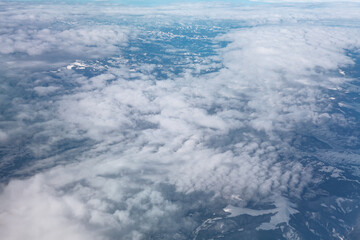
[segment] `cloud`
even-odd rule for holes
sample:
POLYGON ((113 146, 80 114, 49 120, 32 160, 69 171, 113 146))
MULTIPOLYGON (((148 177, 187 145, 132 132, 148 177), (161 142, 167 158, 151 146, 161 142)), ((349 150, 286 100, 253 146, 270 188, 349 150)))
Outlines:
POLYGON ((103 54, 107 55, 111 52, 116 52, 118 49, 117 45, 121 45, 126 44, 128 31, 129 30, 115 26, 101 26, 99 27, 95 27, 78 29, 60 30, 55 31, 47 28, 38 30, 30 29, 19 29, 12 33, 8 33, 1 36, 0 41, 1 45, 0 52, 2 54, 25 53, 31 56, 43 54, 47 52, 62 54, 68 54, 77 56, 84 55, 91 57, 98 57, 103 54))
POLYGON ((34 89, 36 93, 42 96, 46 95, 50 93, 54 92, 59 89, 59 87, 53 86, 41 87, 43 86, 37 86, 39 87, 35 87, 34 89))
POLYGON ((4 131, 0 131, 0 141, 5 141, 7 139, 7 135, 4 131))
MULTIPOLYGON (((285 198, 300 199, 304 189, 313 179, 313 167, 301 159, 302 153, 292 145, 294 135, 305 127, 314 128, 330 121, 347 125, 348 120, 332 113, 327 90, 337 88, 348 81, 346 77, 337 75, 338 70, 354 64, 346 51, 359 48, 359 30, 354 28, 292 23, 325 19, 321 9, 304 10, 290 7, 291 11, 276 9, 278 15, 270 13, 261 6, 257 8, 239 8, 245 15, 239 16, 229 7, 193 7, 184 13, 175 7, 145 8, 102 7, 86 6, 86 17, 78 15, 83 12, 77 6, 66 8, 76 16, 59 11, 57 19, 52 5, 42 13, 32 5, 22 5, 22 10, 15 14, 9 6, 1 15, 17 19, 17 25, 7 21, 2 27, 0 51, 3 57, 1 68, 12 63, 20 70, 15 72, 8 70, 4 73, 17 81, 16 88, 6 81, 3 85, 13 111, 6 109, 7 119, 2 119, 2 126, 9 126, 3 138, 9 155, 20 155, 17 148, 10 145, 10 140, 18 138, 19 146, 26 148, 31 161, 14 170, 3 187, 0 196, 0 227, 2 237, 8 239, 97 239, 114 239, 120 236, 124 239, 188 239, 208 216, 230 204, 246 208, 249 203, 276 202, 270 222, 260 225, 261 229, 271 229, 290 221, 290 215, 296 213, 296 206, 285 198), (196 37, 189 38, 193 43, 198 38, 208 41, 217 56, 206 55, 192 56, 194 49, 178 49, 171 41, 179 38, 188 40, 187 30, 196 37), (245 20, 244 26, 234 29, 226 24, 226 19, 245 20), (164 63, 174 57, 181 70, 178 74, 164 63), (199 25, 198 19, 210 19, 220 26, 199 25), (109 14, 111 24, 104 24, 102 13, 109 14), (23 23, 30 18, 39 23, 34 27, 23 23), (157 15, 164 23, 159 26, 152 22, 157 15), (205 36, 201 27, 218 35, 205 36), (44 69, 47 60, 59 62, 44 69), (49 20, 53 21, 54 29, 43 23, 49 20), (164 27, 178 34, 164 34, 164 27), (157 73, 161 70, 166 77, 159 79, 157 73), (124 17, 119 27, 114 23, 124 17), (34 58, 43 63, 40 69, 34 58), (129 15, 137 11, 141 17, 129 15), (273 201, 277 196, 282 196, 280 201, 273 201), (172 51, 161 51, 171 46, 172 51), (49 56, 60 56, 53 60, 49 56), (203 208, 211 212, 202 213, 203 208), (29 62, 22 66, 21 61, 29 62)), ((9 156, 8 165, 16 163, 9 156)), ((334 14, 330 18, 337 19, 340 15, 334 14)))
POLYGON ((39 176, 32 179, 24 186, 24 182, 18 181, 11 182, 1 196, 2 208, 0 215, 0 221, 2 226, 2 237, 8 239, 21 239, 25 238, 34 239, 61 239, 65 238, 70 239, 100 239, 89 233, 79 222, 84 216, 86 212, 83 204, 70 197, 59 197, 53 190, 46 188, 44 184, 40 184, 43 180, 39 176), (27 198, 26 202, 22 201, 27 198), (20 226, 21 231, 18 230, 20 226))

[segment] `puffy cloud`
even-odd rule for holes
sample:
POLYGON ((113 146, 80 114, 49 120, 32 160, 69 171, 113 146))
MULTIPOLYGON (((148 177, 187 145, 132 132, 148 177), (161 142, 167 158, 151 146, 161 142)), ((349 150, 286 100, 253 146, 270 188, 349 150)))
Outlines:
POLYGON ((21 239, 25 238, 34 239, 61 239, 65 238, 72 239, 100 239, 90 234, 79 222, 84 216, 86 212, 83 204, 72 197, 61 197, 52 189, 47 188, 41 182, 43 181, 41 177, 37 176, 27 182, 15 181, 11 182, 4 191, 1 196, 2 208, 0 215, 2 230, 1 237, 8 239, 21 239), (24 202, 25 198, 28 201, 24 202))
MULTIPOLYGON (((140 30, 108 24, 92 25, 80 21, 76 26, 51 29, 46 27, 18 29, 7 22, 2 38, 1 53, 7 63, 17 58, 15 53, 26 53, 28 58, 65 53, 73 57, 61 59, 63 65, 54 71, 52 66, 44 74, 32 65, 26 70, 33 73, 19 85, 38 95, 33 100, 31 95, 22 99, 17 91, 17 99, 11 102, 15 112, 8 113, 18 125, 0 136, 5 142, 22 136, 24 140, 18 144, 31 150, 35 160, 15 171, 17 175, 31 175, 21 180, 12 179, 4 186, 0 195, 0 229, 5 239, 22 239, 26 236, 32 239, 114 239, 121 235, 123 239, 189 239, 195 229, 203 220, 199 208, 218 210, 230 203, 244 207, 250 202, 273 201, 278 195, 299 199, 304 189, 312 179, 312 168, 301 160, 301 154, 291 143, 294 134, 304 126, 317 126, 328 121, 341 121, 328 111, 331 107, 327 91, 338 87, 349 80, 336 74, 340 69, 354 63, 345 50, 358 48, 360 31, 352 28, 300 25, 289 25, 291 18, 296 20, 321 18, 323 9, 313 10, 303 15, 301 10, 292 7, 290 14, 280 11, 278 17, 263 15, 265 10, 261 7, 241 10, 257 14, 246 14, 247 24, 255 27, 231 29, 228 25, 223 34, 210 39, 214 46, 227 42, 226 46, 216 49, 218 57, 201 56, 202 61, 181 60, 182 73, 174 74, 162 64, 143 64, 141 59, 135 59, 130 50, 145 56, 154 49, 124 48, 126 43, 147 44, 154 42, 165 49, 174 35, 154 34, 157 30, 144 31, 148 27, 145 20, 160 13, 166 27, 177 21, 188 24, 180 15, 187 15, 200 18, 216 17, 219 12, 216 8, 207 13, 205 8, 192 8, 185 14, 174 7, 137 9, 144 15, 140 22, 133 25, 140 30), (156 79, 156 69, 161 69, 171 77, 160 80, 156 79), (280 25, 255 26, 262 22, 273 22, 290 21, 280 25), (128 37, 133 31, 140 35, 137 40, 128 37), (198 74, 213 67, 220 69, 204 74, 198 74), (123 55, 119 56, 121 46, 123 55)), ((272 220, 260 228, 269 229, 289 220, 295 206, 283 199, 276 204, 272 220)), ((106 7, 99 9, 112 17, 119 13, 130 22, 134 8, 106 7)), ((29 9, 38 23, 53 18, 51 6, 42 16, 37 9, 29 9)), ((178 55, 165 55, 188 51, 183 49, 173 49, 162 56, 171 58, 178 55)), ((99 17, 92 5, 85 8, 90 10, 87 16, 99 17)), ((30 18, 20 12, 12 17, 21 21, 30 18)), ((232 9, 223 7, 230 14, 219 18, 236 18, 232 9)), ((61 11, 59 19, 70 21, 61 11)), ((75 6, 75 13, 82 12, 75 6)))
POLYGON ((0 42, 1 46, 0 51, 1 54, 23 53, 30 55, 40 55, 46 53, 68 54, 78 56, 97 57, 118 51, 118 45, 124 45, 127 41, 128 30, 117 26, 100 26, 98 27, 91 27, 77 29, 59 30, 53 30, 46 28, 38 30, 30 29, 19 29, 14 32, 9 32, 0 36, 0 42))
POLYGON ((59 87, 53 86, 48 86, 46 87, 40 86, 36 87, 34 87, 34 91, 38 94, 42 96, 54 92, 59 89, 59 87))

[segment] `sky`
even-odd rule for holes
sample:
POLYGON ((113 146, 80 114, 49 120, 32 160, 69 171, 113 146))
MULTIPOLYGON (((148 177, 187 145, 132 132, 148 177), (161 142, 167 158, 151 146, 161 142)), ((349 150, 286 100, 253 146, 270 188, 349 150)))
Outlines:
MULTIPOLYGON (((349 162, 358 160, 358 119, 341 107, 352 103, 338 100, 338 95, 345 94, 347 84, 354 80, 347 72, 357 63, 350 53, 358 53, 360 45, 360 6, 356 3, 306 4, 231 4, 219 2, 202 2, 155 6, 127 6, 99 3, 74 5, 70 3, 38 2, 34 3, 2 1, 0 5, 0 82, 1 95, 0 142, 1 146, 0 237, 9 240, 34 239, 125 239, 193 239, 210 216, 224 216, 226 207, 255 216, 270 214, 268 221, 257 226, 256 230, 286 229, 283 236, 302 236, 289 225, 293 215, 300 212, 298 203, 322 194, 316 186, 328 178, 345 175, 340 163, 329 164, 326 159, 337 155, 349 162), (272 205, 271 209, 261 211, 261 204, 272 205), (316 152, 305 142, 311 138, 316 152)), ((343 236, 335 230, 329 236, 343 236)), ((346 203, 355 199, 340 200, 346 203)))

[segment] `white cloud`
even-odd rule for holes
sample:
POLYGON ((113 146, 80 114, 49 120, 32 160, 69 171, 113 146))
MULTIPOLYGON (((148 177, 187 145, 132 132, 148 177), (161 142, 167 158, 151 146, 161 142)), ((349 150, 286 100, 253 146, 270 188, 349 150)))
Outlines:
POLYGON ((98 57, 114 52, 118 52, 119 50, 117 46, 126 44, 128 36, 128 29, 115 26, 100 26, 96 27, 89 27, 77 29, 61 30, 53 30, 46 28, 38 30, 30 29, 19 29, 0 36, 0 54, 24 53, 31 55, 39 55, 50 52, 55 53, 68 54, 77 56, 98 57))
POLYGON ((37 176, 25 182, 21 181, 14 181, 9 184, 0 197, 2 203, 0 216, 1 232, 1 237, 5 239, 22 239, 26 238, 31 239, 78 239, 102 239, 90 233, 79 221, 84 218, 86 213, 85 206, 80 202, 70 196, 61 196, 52 189, 47 188, 46 185, 42 184, 43 180, 41 176, 37 176))
MULTIPOLYGON (((184 18, 175 19, 171 16, 247 20, 248 25, 254 27, 228 30, 212 42, 229 41, 227 46, 217 50, 223 67, 217 72, 199 75, 197 69, 207 69, 211 58, 184 66, 185 72, 158 82, 152 72, 157 66, 138 63, 139 67, 113 57, 119 50, 118 45, 129 43, 133 31, 146 36, 153 33, 114 25, 93 25, 79 21, 75 27, 52 29, 41 27, 37 29, 17 28, 6 21, 1 40, 0 50, 7 62, 13 59, 12 53, 26 53, 31 57, 62 52, 72 55, 50 78, 37 72, 28 79, 37 78, 36 82, 21 84, 43 97, 55 91, 57 95, 47 102, 13 101, 17 111, 15 121, 19 122, 17 133, 30 129, 33 142, 24 144, 40 156, 47 156, 43 152, 55 153, 37 161, 16 173, 37 173, 26 179, 10 181, 0 194, 0 235, 7 239, 86 239, 111 239, 121 235, 123 239, 143 239, 154 233, 154 238, 175 239, 186 239, 201 221, 187 216, 187 211, 193 203, 185 197, 200 191, 204 195, 213 193, 225 202, 245 206, 250 201, 272 201, 274 197, 283 195, 299 198, 304 188, 312 179, 311 168, 298 161, 296 150, 288 143, 289 135, 306 124, 314 126, 326 121, 337 121, 337 117, 327 113, 331 105, 325 90, 336 88, 348 80, 343 77, 333 77, 332 73, 354 62, 346 54, 347 49, 359 48, 359 30, 352 28, 288 24, 307 19, 313 20, 324 17, 321 8, 305 11, 292 8, 290 12, 277 9, 277 14, 268 13, 263 7, 239 9, 246 15, 235 17, 235 10, 222 6, 221 10, 214 8, 191 8, 184 13, 175 7, 153 10, 149 8, 125 9, 119 7, 95 9, 88 6, 88 16, 98 17, 103 11, 113 17, 117 14, 130 19, 129 14, 140 11, 146 21, 162 12, 160 18, 169 22, 179 21, 186 26, 184 18), (97 71, 95 64, 81 62, 96 57, 107 58, 114 62, 91 77, 82 74, 75 66, 97 71), (87 141, 89 146, 66 148, 66 144, 72 145, 74 141, 87 141), (276 23, 288 20, 285 25, 255 26, 261 23, 276 23), (174 187, 174 192, 161 188, 162 184, 174 187)), ((277 204, 270 222, 259 228, 268 229, 289 221, 293 206, 285 198, 277 204)), ((32 16, 27 16, 25 8, 19 13, 12 16, 20 22, 32 18, 39 22, 53 19, 51 6, 43 15, 38 10, 30 9, 32 16)), ((66 20, 66 13, 60 12, 59 19, 66 20)), ((215 200, 209 196, 208 204, 215 200)), ((74 13, 82 12, 75 7, 74 13)), ((144 26, 134 25, 143 30, 144 26)))
POLYGON ((42 96, 46 95, 50 93, 52 93, 59 89, 59 87, 53 86, 46 86, 48 87, 41 86, 37 86, 39 87, 34 87, 35 92, 39 95, 42 96))

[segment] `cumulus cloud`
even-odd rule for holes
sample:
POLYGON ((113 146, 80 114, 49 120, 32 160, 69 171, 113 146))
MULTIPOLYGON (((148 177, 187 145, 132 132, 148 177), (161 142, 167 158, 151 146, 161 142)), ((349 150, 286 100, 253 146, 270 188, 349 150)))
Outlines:
MULTIPOLYGON (((0 226, 2 238, 10 239, 65 239, 136 239, 189 239, 211 210, 201 215, 198 208, 219 211, 229 203, 246 208, 249 202, 276 202, 270 222, 262 224, 259 229, 272 229, 290 220, 290 215, 297 213, 296 206, 284 197, 300 199, 304 189, 312 180, 312 167, 301 160, 301 155, 291 143, 293 134, 305 126, 317 126, 328 121, 338 122, 339 118, 328 111, 331 105, 327 91, 338 87, 349 79, 334 74, 353 63, 346 50, 359 48, 359 31, 353 28, 324 26, 292 25, 292 20, 299 21, 305 18, 301 10, 291 7, 291 13, 279 12, 280 16, 264 15, 264 8, 250 8, 252 13, 245 25, 253 27, 232 29, 228 26, 217 36, 204 37, 195 23, 185 21, 176 8, 138 9, 143 15, 142 21, 129 27, 79 22, 74 27, 63 12, 58 17, 71 26, 52 29, 45 27, 19 29, 7 22, 2 30, 0 50, 6 64, 17 59, 16 54, 23 53, 29 57, 52 56, 62 52, 73 56, 61 60, 62 66, 42 72, 33 66, 26 70, 32 74, 18 85, 29 90, 23 98, 15 90, 18 99, 12 101, 15 113, 8 111, 8 117, 13 123, 10 133, 0 132, 0 141, 23 137, 21 144, 32 152, 33 161, 17 170, 3 187, 0 196, 0 226), (204 55, 190 60, 191 49, 177 49, 161 52, 166 57, 177 57, 182 69, 178 74, 159 63, 142 63, 131 51, 143 56, 169 44, 170 40, 181 36, 186 39, 184 31, 188 26, 198 38, 210 41, 218 57, 204 55), (161 12, 161 19, 167 21, 158 28, 171 28, 174 22, 179 21, 182 27, 176 29, 178 36, 158 33, 145 22, 161 12), (157 79, 157 69, 163 70, 169 77, 157 79), (144 45, 156 42, 151 47, 140 49, 139 41, 144 45), (29 177, 22 179, 11 179, 24 174, 29 177), (256 26, 261 23, 273 23, 268 26, 256 26), (134 31, 139 38, 131 38, 134 31), (289 22, 275 25, 281 20, 289 22), (138 47, 125 48, 132 44, 138 47)), ((186 12, 194 18, 219 20, 216 9, 206 14, 206 7, 186 12)), ((136 10, 105 7, 100 9, 112 17, 120 13, 130 23, 133 17, 126 15, 136 10)), ((52 19, 50 8, 44 15, 33 9, 29 9, 35 20, 52 19)), ((306 13, 311 21, 322 17, 320 8, 306 13)), ((90 9, 88 16, 99 17, 93 7, 86 6, 90 9)), ((19 13, 12 16, 21 22, 27 16, 19 13)), ((205 29, 215 31, 216 27, 205 25, 205 29)), ((20 76, 6 73, 16 79, 20 76)), ((223 7, 230 14, 232 9, 223 7)))
POLYGON ((78 220, 84 218, 85 210, 83 204, 70 197, 59 197, 54 191, 47 188, 42 184, 39 184, 42 180, 40 176, 31 179, 24 187, 24 183, 20 181, 15 181, 11 182, 1 195, 2 209, 0 216, 1 225, 7 227, 2 227, 2 231, 1 236, 6 239, 21 239, 25 238, 34 239, 61 239, 65 238, 72 239, 100 239, 93 236, 90 232, 86 230, 78 220), (24 202, 25 198, 28 201, 24 202))
POLYGON ((126 29, 115 26, 100 26, 98 27, 85 28, 79 29, 60 30, 55 31, 47 28, 38 30, 30 29, 19 29, 12 33, 7 33, 0 36, 0 45, 1 43, 0 53, 4 54, 21 53, 25 53, 29 55, 40 55, 47 52, 51 52, 54 53, 59 52, 76 56, 83 55, 90 57, 105 55, 118 50, 118 45, 122 45, 126 43, 128 30, 126 29))
POLYGON ((45 87, 41 86, 36 86, 38 87, 34 87, 35 92, 38 94, 42 96, 54 92, 59 89, 59 87, 53 86, 49 86, 45 87))

